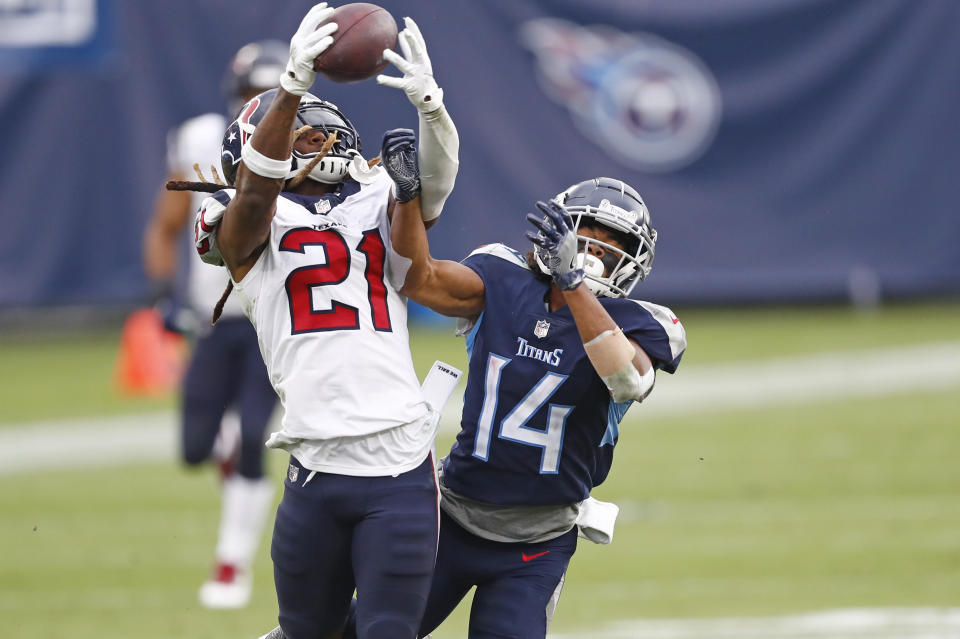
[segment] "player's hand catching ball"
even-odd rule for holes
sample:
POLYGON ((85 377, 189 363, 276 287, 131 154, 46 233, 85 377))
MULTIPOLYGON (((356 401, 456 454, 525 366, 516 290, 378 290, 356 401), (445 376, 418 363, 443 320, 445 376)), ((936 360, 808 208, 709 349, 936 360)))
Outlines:
POLYGON ((399 78, 381 74, 377 76, 377 82, 383 85, 403 90, 413 105, 422 113, 429 113, 437 110, 442 106, 443 92, 438 86, 433 77, 432 64, 428 55, 424 39, 416 23, 409 17, 404 18, 405 28, 399 33, 398 40, 403 57, 388 48, 383 53, 384 58, 397 67, 404 75, 399 78))
POLYGON ((333 7, 328 7, 326 1, 316 5, 307 13, 290 42, 290 57, 285 70, 281 75, 280 86, 290 94, 301 96, 308 92, 315 81, 314 60, 333 43, 332 35, 339 27, 334 21, 317 28, 334 13, 333 7))
POLYGON ((400 128, 387 131, 384 135, 381 151, 381 160, 385 169, 395 184, 396 198, 397 202, 409 202, 420 195, 421 185, 415 134, 411 129, 400 128))
POLYGON ((578 243, 573 221, 569 212, 554 199, 547 203, 539 201, 535 204, 545 215, 541 218, 529 213, 526 219, 538 229, 539 233, 527 232, 527 237, 535 244, 537 256, 550 272, 553 280, 561 290, 574 290, 584 281, 584 271, 582 265, 582 260, 578 259, 578 243))

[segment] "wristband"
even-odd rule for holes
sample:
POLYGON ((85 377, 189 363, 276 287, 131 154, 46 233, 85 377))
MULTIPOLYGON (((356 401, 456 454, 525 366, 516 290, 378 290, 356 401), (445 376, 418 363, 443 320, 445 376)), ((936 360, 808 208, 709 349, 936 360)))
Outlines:
POLYGON ((287 178, 291 169, 291 158, 280 160, 267 157, 255 149, 250 142, 242 146, 241 156, 244 163, 249 170, 258 175, 266 178, 275 179, 287 178))

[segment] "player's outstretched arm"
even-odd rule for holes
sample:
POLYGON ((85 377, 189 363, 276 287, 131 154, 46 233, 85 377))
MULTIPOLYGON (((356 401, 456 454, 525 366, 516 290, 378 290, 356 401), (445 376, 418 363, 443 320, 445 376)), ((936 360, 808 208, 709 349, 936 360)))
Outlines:
POLYGON ((549 203, 536 202, 544 217, 528 215, 527 219, 538 229, 538 233, 528 232, 527 236, 535 245, 540 259, 549 269, 554 282, 560 290, 570 310, 589 359, 597 372, 610 391, 615 401, 637 400, 642 401, 652 389, 655 377, 653 365, 647 353, 635 342, 627 337, 592 292, 583 283, 584 275, 578 252, 577 238, 572 218, 563 206, 554 200, 549 203))
POLYGON ((378 83, 403 90, 411 102, 418 110, 420 139, 418 160, 422 183, 421 205, 423 220, 435 221, 441 214, 445 201, 453 189, 458 169, 459 138, 457 130, 443 103, 443 92, 434 80, 432 64, 427 51, 424 39, 416 23, 406 16, 404 29, 399 33, 398 40, 402 56, 391 50, 385 50, 383 54, 385 59, 392 63, 403 73, 403 77, 377 76, 378 83))
POLYGON ((289 62, 279 81, 280 87, 274 99, 250 140, 242 149, 242 162, 238 170, 235 184, 237 191, 227 208, 219 228, 217 241, 220 252, 234 279, 240 281, 256 261, 268 238, 277 198, 284 185, 290 167, 294 124, 300 100, 312 85, 315 78, 312 61, 333 43, 332 33, 337 29, 336 22, 317 27, 335 11, 324 2, 314 6, 307 14, 291 40, 289 62))
POLYGON ((473 319, 483 311, 485 290, 482 279, 471 269, 456 262, 434 259, 430 256, 425 224, 421 212, 421 184, 415 134, 409 129, 395 129, 385 134, 381 151, 383 166, 394 182, 396 202, 391 221, 391 241, 395 252, 412 261, 401 292, 417 302, 443 315, 473 319))
POLYGON ((241 280, 256 261, 268 238, 277 198, 282 189, 289 170, 291 149, 290 138, 300 98, 281 89, 253 134, 252 138, 243 148, 243 160, 238 169, 235 186, 236 194, 231 200, 220 224, 217 241, 220 252, 235 281, 241 280))
MULTIPOLYGON (((178 263, 179 251, 185 227, 190 222, 193 211, 191 207, 192 202, 191 193, 184 191, 171 191, 163 189, 158 195, 144 235, 143 244, 144 267, 148 277, 154 283, 170 283, 174 279, 178 263)), ((181 175, 171 173, 167 179, 174 180, 183 179, 181 175)))

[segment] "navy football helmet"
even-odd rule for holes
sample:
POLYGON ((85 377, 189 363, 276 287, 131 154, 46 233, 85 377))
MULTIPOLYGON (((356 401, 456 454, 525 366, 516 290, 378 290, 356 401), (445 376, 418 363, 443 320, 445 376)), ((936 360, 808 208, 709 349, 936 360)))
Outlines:
MULTIPOLYGON (((569 211, 574 221, 575 229, 598 226, 615 233, 624 250, 595 238, 580 237, 579 249, 585 276, 584 282, 595 295, 606 297, 628 297, 634 286, 648 275, 652 266, 657 233, 651 225, 650 214, 640 194, 631 186, 620 180, 603 177, 576 183, 554 198, 569 211), (590 255, 590 246, 598 246, 604 250, 602 260, 590 255)), ((536 261, 542 272, 549 275, 549 271, 537 256, 536 261)))
MULTIPOLYGON (((337 184, 346 177, 350 163, 363 150, 356 128, 335 105, 308 93, 301 98, 295 122, 295 130, 307 126, 323 131, 327 135, 336 131, 337 141, 326 155, 311 171, 308 178, 327 184, 337 184)), ((226 129, 221 148, 221 164, 225 180, 232 186, 235 182, 237 170, 241 157, 242 146, 248 144, 256 127, 264 116, 277 93, 277 89, 271 89, 255 97, 244 105, 235 119, 226 129)), ((291 167, 286 178, 293 178, 318 153, 302 153, 293 149, 291 156, 291 167)))
POLYGON ((230 61, 222 83, 222 91, 229 101, 229 114, 234 117, 252 93, 259 93, 278 86, 280 76, 284 72, 289 56, 289 44, 276 40, 263 40, 250 43, 240 48, 230 61))

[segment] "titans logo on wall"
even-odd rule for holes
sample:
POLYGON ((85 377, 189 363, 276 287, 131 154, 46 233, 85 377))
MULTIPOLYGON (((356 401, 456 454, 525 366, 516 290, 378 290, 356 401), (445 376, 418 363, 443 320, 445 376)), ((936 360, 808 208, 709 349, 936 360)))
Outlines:
POLYGON ((560 19, 545 18, 527 21, 520 30, 521 42, 535 54, 541 85, 551 98, 568 108, 576 124, 594 141, 627 165, 651 172, 663 172, 681 168, 699 158, 713 140, 721 115, 721 101, 717 83, 705 65, 688 50, 647 33, 625 33, 609 27, 597 26, 585 27, 560 19))

